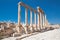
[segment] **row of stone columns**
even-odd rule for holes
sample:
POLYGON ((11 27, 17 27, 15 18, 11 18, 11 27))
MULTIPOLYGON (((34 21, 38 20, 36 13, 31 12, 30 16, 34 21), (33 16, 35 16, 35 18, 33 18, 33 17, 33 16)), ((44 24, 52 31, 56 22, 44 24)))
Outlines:
MULTIPOLYGON (((45 18, 46 19, 43 13, 41 11, 43 10, 40 10, 39 6, 37 9, 38 13, 38 26, 37 26, 36 21, 36 15, 37 13, 35 11, 34 14, 34 20, 35 26, 38 27, 39 30, 42 29, 43 26, 45 22, 45 18)), ((25 23, 27 27, 28 25, 28 8, 25 8, 25 23)), ((18 25, 20 25, 20 15, 21 11, 20 6, 22 5, 18 4, 18 25)), ((33 15, 32 17, 32 10, 30 10, 30 26, 32 27, 33 26, 32 19, 33 15)))

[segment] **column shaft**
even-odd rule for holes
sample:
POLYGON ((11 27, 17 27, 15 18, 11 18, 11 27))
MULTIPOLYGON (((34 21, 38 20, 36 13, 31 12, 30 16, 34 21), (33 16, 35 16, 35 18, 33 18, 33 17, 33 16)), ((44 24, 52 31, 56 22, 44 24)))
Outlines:
POLYGON ((32 11, 30 11, 30 24, 32 27, 32 11))
POLYGON ((40 31, 40 14, 38 14, 38 27, 40 31))
POLYGON ((45 15, 43 13, 43 28, 45 28, 45 15))
POLYGON ((43 27, 44 25, 44 14, 42 15, 43 17, 43 27))
POLYGON ((40 30, 40 20, 41 18, 40 15, 41 17, 40 12, 41 11, 39 7, 37 7, 38 15, 38 26, 40 30))
POLYGON ((46 25, 46 14, 45 16, 45 27, 46 25))
POLYGON ((27 26, 28 22, 28 9, 26 7, 25 12, 25 23, 27 26))
POLYGON ((37 32, 37 28, 36 19, 36 13, 34 13, 34 17, 35 29, 37 32))
POLYGON ((20 14, 21 10, 20 9, 20 5, 18 5, 18 25, 20 25, 20 14))
POLYGON ((20 14, 21 10, 20 7, 20 3, 18 3, 18 25, 16 27, 17 32, 20 33, 20 28, 19 30, 20 22, 20 14))
POLYGON ((30 9, 30 24, 31 32, 33 32, 33 31, 34 27, 33 29, 32 17, 32 11, 30 9))
POLYGON ((36 24, 36 14, 35 12, 34 18, 35 20, 34 19, 35 22, 35 26, 36 24))
POLYGON ((42 14, 40 12, 40 26, 42 30, 42 14))

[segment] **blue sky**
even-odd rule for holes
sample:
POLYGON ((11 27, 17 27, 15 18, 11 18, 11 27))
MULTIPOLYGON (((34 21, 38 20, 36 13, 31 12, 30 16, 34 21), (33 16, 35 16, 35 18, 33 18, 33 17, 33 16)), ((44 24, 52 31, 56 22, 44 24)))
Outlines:
MULTIPOLYGON (((53 24, 60 24, 60 0, 0 0, 0 21, 4 21, 5 20, 5 21, 8 21, 9 20, 17 22, 17 16, 18 16, 18 3, 20 1, 24 2, 26 4, 32 7, 32 8, 37 9, 37 6, 40 6, 40 8, 42 8, 47 16, 48 21, 53 24)), ((23 11, 22 11, 22 13, 21 13, 21 22, 26 22, 24 21, 25 18, 24 18, 25 15, 24 15, 24 10, 23 10, 24 8, 22 8, 23 11)), ((28 19, 30 21, 29 16, 30 16, 30 14, 28 14, 29 16, 28 16, 28 19)), ((29 13, 29 12, 28 12, 29 13)))

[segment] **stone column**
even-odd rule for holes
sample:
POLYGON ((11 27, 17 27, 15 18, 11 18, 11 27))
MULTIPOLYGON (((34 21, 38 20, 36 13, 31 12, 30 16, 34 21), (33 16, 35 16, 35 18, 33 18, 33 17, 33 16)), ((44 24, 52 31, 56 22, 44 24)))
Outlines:
POLYGON ((30 10, 30 24, 31 32, 33 32, 34 28, 33 29, 32 17, 32 10, 30 10))
POLYGON ((36 12, 34 15, 35 23, 36 26, 36 12))
POLYGON ((41 29, 43 29, 43 14, 41 12, 41 29))
POLYGON ((32 27, 32 11, 30 11, 30 24, 32 27))
POLYGON ((38 27, 40 31, 40 14, 38 14, 38 27))
POLYGON ((27 27, 28 24, 28 9, 26 7, 25 12, 25 23, 27 27))
POLYGON ((45 17, 45 24, 44 24, 46 27, 46 14, 45 17))
POLYGON ((38 15, 38 28, 40 31, 40 9, 41 8, 37 7, 38 15))
POLYGON ((25 20, 26 28, 25 31, 27 35, 28 32, 28 9, 26 7, 25 12, 25 20))
POLYGON ((37 32, 37 28, 36 19, 36 13, 34 11, 34 22, 35 20, 34 24, 35 23, 36 30, 37 32))
POLYGON ((18 25, 20 25, 20 12, 21 12, 20 8, 20 4, 18 4, 18 25))
POLYGON ((42 15, 40 11, 40 26, 42 30, 42 15))
POLYGON ((18 25, 16 27, 17 33, 20 33, 20 28, 19 30, 20 22, 20 11, 21 13, 20 7, 20 3, 18 3, 18 25))
POLYGON ((44 27, 45 21, 45 15, 43 13, 43 28, 46 28, 44 27))

